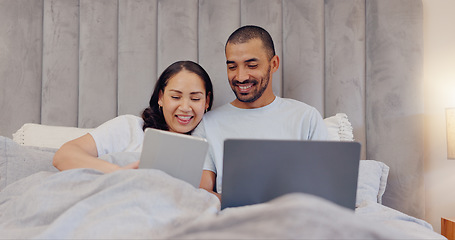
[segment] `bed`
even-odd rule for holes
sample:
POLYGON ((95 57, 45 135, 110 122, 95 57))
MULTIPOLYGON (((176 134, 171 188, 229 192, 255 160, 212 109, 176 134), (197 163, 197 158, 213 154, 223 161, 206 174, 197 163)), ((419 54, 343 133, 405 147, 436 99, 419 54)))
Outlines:
MULTIPOLYGON (((0 238, 263 238, 441 238, 425 220, 424 153, 422 66, 423 44, 422 1, 412 0, 136 0, 0 0, 0 92, 1 173, 0 178, 0 238), (333 122, 327 121, 329 128, 338 129, 330 134, 333 140, 354 140, 362 143, 361 168, 359 182, 359 199, 355 213, 349 212, 323 200, 301 194, 289 195, 266 204, 219 212, 217 200, 200 190, 194 189, 162 173, 150 171, 123 172, 105 176, 91 170, 83 169, 59 173, 49 164, 55 149, 63 142, 78 136, 106 121, 122 114, 139 115, 148 101, 156 78, 165 67, 174 61, 186 59, 198 62, 209 72, 214 84, 214 108, 235 98, 226 81, 224 43, 231 32, 244 24, 255 24, 266 28, 272 34, 280 61, 280 69, 273 75, 273 89, 277 95, 303 101, 315 107, 325 119, 337 119, 333 122), (349 122, 348 131, 341 131, 341 122, 349 122)), ((131 154, 103 156, 110 161, 124 163, 137 157, 131 154)))
MULTIPOLYGON (((89 169, 78 169, 60 172, 52 166, 52 157, 56 150, 65 142, 86 133, 91 129, 53 126, 28 123, 23 126, 10 138, 0 137, 0 238, 11 239, 35 238, 40 239, 63 238, 73 239, 77 238, 128 239, 144 238, 149 239, 288 239, 362 239, 367 238, 390 239, 445 239, 437 234, 427 222, 382 205, 382 197, 386 190, 389 167, 382 162, 371 160, 360 160, 359 175, 355 212, 318 197, 302 193, 288 194, 266 203, 221 210, 218 198, 204 190, 195 188, 188 183, 172 177, 161 171, 151 169, 125 170, 109 174, 89 169)), ((330 141, 353 141, 352 126, 346 114, 339 113, 324 120, 329 130, 330 141)), ((100 156, 107 161, 123 165, 138 160, 140 153, 124 152, 100 156)))

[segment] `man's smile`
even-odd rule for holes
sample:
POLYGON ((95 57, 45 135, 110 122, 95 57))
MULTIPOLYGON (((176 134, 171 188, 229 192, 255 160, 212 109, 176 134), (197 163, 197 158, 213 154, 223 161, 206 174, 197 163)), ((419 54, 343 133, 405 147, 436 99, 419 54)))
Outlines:
POLYGON ((249 93, 253 86, 258 83, 257 81, 253 80, 247 80, 243 82, 240 82, 236 80, 233 80, 233 84, 241 94, 245 94, 249 93))

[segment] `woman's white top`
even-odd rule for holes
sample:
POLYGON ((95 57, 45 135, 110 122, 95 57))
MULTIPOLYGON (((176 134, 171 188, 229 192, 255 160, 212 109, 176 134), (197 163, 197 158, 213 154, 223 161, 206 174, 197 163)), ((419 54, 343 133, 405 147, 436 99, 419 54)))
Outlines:
POLYGON ((141 152, 144 136, 144 132, 142 129, 144 122, 142 118, 132 115, 121 115, 104 123, 88 133, 94 138, 96 144, 98 155, 99 156, 111 153, 122 152, 141 152))

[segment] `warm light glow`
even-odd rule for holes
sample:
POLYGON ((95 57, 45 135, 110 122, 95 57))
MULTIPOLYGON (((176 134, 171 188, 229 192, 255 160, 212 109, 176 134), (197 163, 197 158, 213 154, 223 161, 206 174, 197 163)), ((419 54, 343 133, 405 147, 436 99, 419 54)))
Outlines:
POLYGON ((447 154, 448 159, 455 159, 455 108, 449 108, 445 110, 447 111, 446 112, 447 140, 447 154))

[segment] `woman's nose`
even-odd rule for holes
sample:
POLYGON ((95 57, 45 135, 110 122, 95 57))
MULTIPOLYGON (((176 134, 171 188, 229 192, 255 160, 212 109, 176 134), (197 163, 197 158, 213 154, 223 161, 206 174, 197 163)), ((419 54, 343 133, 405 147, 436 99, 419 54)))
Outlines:
POLYGON ((189 100, 184 99, 181 103, 179 107, 179 108, 181 111, 185 111, 186 112, 191 111, 191 106, 189 100))

